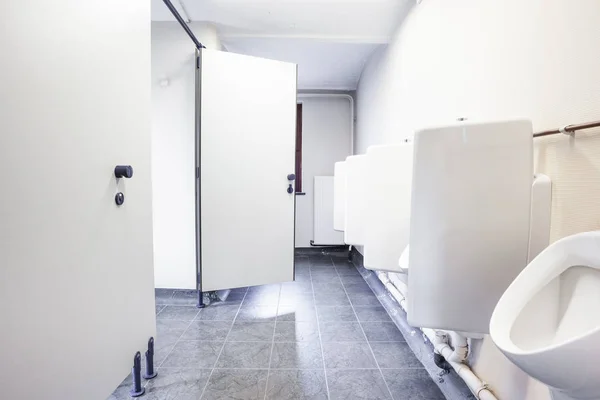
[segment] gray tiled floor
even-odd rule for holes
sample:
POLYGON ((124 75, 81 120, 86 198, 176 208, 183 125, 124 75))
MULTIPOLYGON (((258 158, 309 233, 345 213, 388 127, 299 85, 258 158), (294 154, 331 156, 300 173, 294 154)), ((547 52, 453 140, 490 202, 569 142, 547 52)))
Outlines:
MULTIPOLYGON (((219 399, 251 400, 342 399, 443 400, 443 396, 437 386, 406 344, 402 335, 356 269, 346 258, 317 255, 296 257, 296 282, 233 290, 226 301, 213 303, 201 310, 196 309, 196 291, 156 290, 157 331, 156 350, 157 378, 146 383, 146 399, 196 400, 219 399)), ((127 378, 112 395, 111 400, 128 400, 129 381, 127 378)))

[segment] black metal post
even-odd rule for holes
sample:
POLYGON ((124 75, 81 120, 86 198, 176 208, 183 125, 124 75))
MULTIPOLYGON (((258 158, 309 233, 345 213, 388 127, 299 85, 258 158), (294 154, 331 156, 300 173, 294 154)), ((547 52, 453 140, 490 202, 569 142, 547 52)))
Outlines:
POLYGON ((198 296, 198 301, 197 308, 201 309, 205 307, 203 299, 202 280, 202 268, 201 211, 201 184, 200 180, 201 174, 201 123, 200 116, 201 94, 200 84, 201 78, 201 53, 200 49, 196 49, 195 53, 196 59, 195 68, 196 66, 195 75, 195 152, 196 174, 195 186, 196 190, 196 208, 195 213, 196 235, 196 273, 198 296))
POLYGON ((130 397, 138 397, 144 394, 145 390, 141 384, 141 354, 138 350, 134 357, 134 364, 132 370, 132 388, 130 391, 130 397))
POLYGON ((164 3, 188 35, 195 45, 197 49, 206 48, 198 40, 177 10, 173 5, 170 0, 163 0, 164 3))
POLYGON ((150 337, 148 344, 148 349, 145 354, 146 359, 145 360, 145 372, 143 376, 147 380, 155 378, 157 376, 157 372, 154 369, 154 338, 150 337))
POLYGON ((198 290, 198 301, 197 308, 201 308, 199 309, 205 308, 206 305, 205 304, 203 300, 203 292, 200 290, 198 290))

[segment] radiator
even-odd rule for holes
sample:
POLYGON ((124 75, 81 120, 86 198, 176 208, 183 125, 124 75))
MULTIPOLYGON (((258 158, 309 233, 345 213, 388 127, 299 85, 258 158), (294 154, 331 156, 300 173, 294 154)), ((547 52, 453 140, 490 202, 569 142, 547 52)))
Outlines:
POLYGON ((322 245, 343 245, 344 234, 334 230, 334 176, 314 176, 314 220, 313 243, 315 246, 322 245))

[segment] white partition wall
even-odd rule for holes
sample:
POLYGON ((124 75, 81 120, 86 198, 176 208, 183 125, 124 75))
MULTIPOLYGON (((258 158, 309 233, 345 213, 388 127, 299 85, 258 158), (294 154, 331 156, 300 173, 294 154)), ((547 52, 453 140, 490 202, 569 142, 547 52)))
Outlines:
POLYGON ((335 230, 343 232, 345 229, 345 220, 346 198, 346 162, 335 162, 334 179, 334 217, 333 226, 335 230))
POLYGON ((25 2, 3 2, 0 68, 0 178, 3 183, 0 208, 0 398, 7 400, 59 400, 72 399, 105 400, 130 372, 135 352, 145 352, 149 336, 155 336, 155 321, 152 242, 152 201, 150 163, 150 2, 143 0, 66 0, 55 2, 32 0, 25 2), (132 179, 116 179, 114 169, 119 163, 133 166, 132 179), (124 205, 117 206, 114 198, 119 191, 124 194, 124 205))
POLYGON ((396 272, 400 271, 399 264, 399 258, 409 242, 412 175, 413 165, 413 143, 395 145, 373 146, 367 150, 367 174, 366 193, 368 206, 366 210, 367 221, 365 225, 364 266, 368 269, 396 272))
POLYGON ((363 245, 365 240, 365 228, 367 204, 367 155, 357 155, 346 158, 346 205, 344 221, 345 225, 344 238, 345 243, 351 245, 363 245))
POLYGON ((502 293, 527 264, 533 172, 532 129, 530 121, 511 121, 485 124, 463 123, 445 127, 420 130, 415 135, 415 141, 410 233, 408 319, 412 326, 435 328, 467 332, 488 332, 491 314, 502 293))
POLYGON ((532 199, 531 206, 530 229, 528 257, 528 263, 531 261, 549 245, 550 238, 552 195, 552 183, 549 177, 543 174, 536 174, 532 186, 532 199))
POLYGON ((201 53, 201 75, 198 166, 200 170, 199 179, 200 211, 199 215, 201 271, 202 290, 207 291, 288 281, 294 280, 294 193, 287 190, 294 185, 287 177, 295 171, 296 98, 296 64, 203 49, 201 53))
POLYGON ((344 245, 343 233, 334 230, 334 176, 314 176, 314 218, 313 225, 314 229, 312 245, 344 245))

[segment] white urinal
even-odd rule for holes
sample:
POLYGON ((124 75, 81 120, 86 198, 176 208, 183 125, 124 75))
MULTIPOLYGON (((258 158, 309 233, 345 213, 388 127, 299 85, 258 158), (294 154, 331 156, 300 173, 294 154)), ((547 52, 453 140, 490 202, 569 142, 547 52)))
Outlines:
POLYGON ((518 276, 501 297, 494 310, 490 323, 490 334, 497 347, 517 366, 534 378, 549 386, 554 400, 600 400, 600 304, 600 232, 596 231, 570 236, 554 243, 539 254, 518 276))

